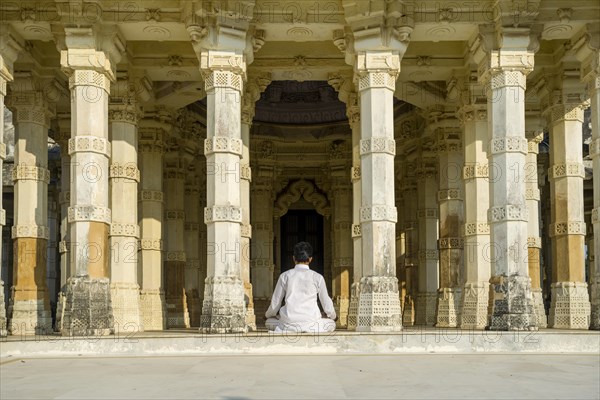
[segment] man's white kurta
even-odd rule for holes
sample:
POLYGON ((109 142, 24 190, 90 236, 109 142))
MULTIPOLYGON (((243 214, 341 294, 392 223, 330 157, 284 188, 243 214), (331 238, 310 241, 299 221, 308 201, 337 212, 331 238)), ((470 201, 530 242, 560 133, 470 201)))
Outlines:
POLYGON ((328 295, 326 286, 323 276, 316 272, 309 269, 308 265, 297 264, 294 269, 289 270, 280 275, 272 297, 271 303, 265 315, 271 321, 267 321, 267 327, 272 327, 276 321, 281 329, 288 328, 307 332, 316 331, 330 331, 334 329, 336 324, 332 321, 336 318, 336 313, 331 299, 328 295), (323 319, 317 303, 317 296, 324 310, 329 319, 323 319), (279 320, 272 321, 279 311, 279 320), (324 325, 330 325, 331 329, 325 329, 324 325), (285 305, 281 306, 283 298, 285 298, 285 305))

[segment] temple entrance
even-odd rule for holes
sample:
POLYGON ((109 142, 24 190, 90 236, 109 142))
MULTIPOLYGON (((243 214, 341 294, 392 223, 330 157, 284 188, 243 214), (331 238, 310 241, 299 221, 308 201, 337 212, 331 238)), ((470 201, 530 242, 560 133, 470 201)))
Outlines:
POLYGON ((282 273, 294 267, 293 258, 293 246, 300 241, 307 241, 313 246, 313 260, 310 268, 323 275, 324 275, 324 233, 323 217, 314 210, 289 210, 281 219, 280 227, 281 231, 281 273, 282 273))

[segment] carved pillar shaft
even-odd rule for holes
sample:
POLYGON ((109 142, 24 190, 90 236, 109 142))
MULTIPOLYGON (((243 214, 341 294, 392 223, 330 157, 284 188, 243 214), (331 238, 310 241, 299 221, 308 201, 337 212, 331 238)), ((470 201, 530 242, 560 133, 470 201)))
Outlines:
POLYGON ((416 325, 434 326, 436 319, 436 311, 437 291, 439 287, 439 253, 437 247, 439 232, 439 213, 436 200, 438 191, 436 165, 435 160, 432 156, 422 152, 417 171, 417 189, 418 207, 417 211, 418 223, 418 258, 419 272, 416 311, 416 325))
POLYGON ((533 53, 527 50, 529 39, 529 32, 505 27, 502 34, 515 40, 511 43, 515 48, 490 51, 480 67, 481 75, 480 80, 489 84, 488 95, 488 116, 490 132, 489 152, 490 208, 487 213, 490 226, 491 249, 490 253, 493 269, 491 281, 494 297, 490 299, 492 308, 489 326, 491 330, 518 330, 535 328, 537 324, 533 311, 531 288, 527 267, 527 226, 528 216, 525 198, 525 184, 522 171, 525 164, 527 152, 527 141, 525 137, 525 96, 526 76, 533 68, 533 53))
POLYGON ((565 91, 557 93, 561 98, 557 104, 551 104, 546 111, 550 124, 550 167, 548 171, 551 196, 551 216, 550 235, 552 239, 552 256, 553 262, 551 296, 552 300, 549 317, 549 327, 567 329, 588 329, 590 324, 590 307, 588 289, 585 280, 585 237, 586 231, 584 217, 583 182, 585 175, 582 151, 582 136, 583 106, 578 102, 570 102, 570 98, 578 93, 567 93, 568 78, 563 78, 561 83, 565 91))
POLYGON ((164 132, 160 122, 148 119, 140 121, 139 138, 139 163, 141 179, 138 201, 140 217, 140 249, 138 268, 138 276, 140 287, 140 304, 142 324, 145 330, 162 330, 166 328, 166 307, 163 283, 163 264, 162 260, 163 240, 162 232, 164 215, 163 210, 163 170, 164 132))
POLYGON ((333 190, 335 209, 333 215, 334 245, 333 274, 332 295, 338 318, 337 325, 340 327, 347 327, 348 311, 350 296, 350 275, 352 268, 352 239, 351 235, 352 203, 352 192, 349 188, 339 187, 333 190))
POLYGON ((108 102, 111 82, 115 80, 110 61, 105 53, 91 49, 78 49, 65 50, 61 51, 61 63, 63 70, 69 77, 69 87, 71 91, 71 101, 72 131, 68 146, 71 159, 71 169, 70 206, 68 210, 68 220, 70 232, 70 260, 74 275, 68 280, 65 291, 66 301, 62 333, 68 335, 100 335, 109 334, 113 329, 109 282, 109 230, 111 222, 111 211, 109 207, 109 160, 111 156, 111 147, 108 138, 108 102))
POLYGON ((165 200, 165 249, 164 270, 165 296, 167 312, 167 328, 178 328, 189 327, 189 318, 186 295, 184 286, 186 258, 184 235, 184 222, 185 218, 184 203, 184 196, 185 166, 180 152, 176 151, 165 154, 164 184, 165 200))
POLYGON ((462 175, 464 186, 464 215, 465 223, 463 227, 464 247, 464 284, 461 310, 460 327, 464 329, 483 329, 487 325, 489 296, 489 281, 491 277, 489 253, 490 245, 489 225, 487 221, 487 211, 489 207, 489 179, 486 146, 488 142, 487 111, 485 105, 465 105, 459 112, 463 126, 463 144, 464 164, 462 175))
POLYGON ((252 172, 250 166, 250 155, 249 151, 250 143, 250 130, 252 119, 252 113, 248 114, 244 113, 242 116, 241 125, 242 151, 241 163, 239 168, 240 176, 240 190, 242 215, 241 234, 241 276, 244 286, 244 296, 246 308, 246 324, 250 330, 256 330, 256 318, 254 312, 254 307, 253 292, 250 277, 250 246, 252 234, 251 218, 250 213, 250 185, 252 177, 252 172))
POLYGON ((395 225, 397 218, 394 195, 394 186, 395 182, 394 167, 395 146, 393 120, 393 97, 396 77, 399 70, 399 57, 389 52, 364 52, 357 55, 357 65, 360 99, 361 121, 361 137, 360 146, 362 201, 360 212, 362 243, 362 261, 363 277, 361 278, 356 331, 395 331, 401 329, 401 313, 395 262, 395 225))
POLYGON ((457 327, 460 315, 460 303, 463 279, 462 273, 463 259, 463 240, 461 232, 464 220, 462 180, 463 154, 462 155, 461 137, 458 127, 442 127, 437 130, 438 140, 437 146, 439 165, 439 189, 437 196, 439 207, 439 239, 440 287, 438 297, 438 306, 436 327, 457 327))
MULTIPOLYGON (((12 76, 7 69, 0 69, 0 180, 2 182, 3 162, 6 157, 6 146, 4 143, 4 102, 7 86, 7 82, 12 80, 12 76)), ((5 303, 4 292, 4 283, 0 278, 0 337, 7 335, 7 323, 5 303)), ((6 222, 5 211, 2 205, 2 196, 0 196, 0 232, 1 232, 6 222)), ((4 57, 0 54, 0 65, 4 65, 4 57)), ((0 237, 0 261, 2 256, 2 243, 0 237)))
POLYGON ((406 162, 404 168, 404 174, 402 179, 404 223, 403 227, 404 235, 404 246, 405 250, 404 263, 406 278, 406 294, 404 302, 403 317, 403 326, 415 325, 416 309, 416 302, 418 290, 419 252, 419 233, 417 219, 417 209, 418 205, 417 196, 417 186, 415 178, 414 162, 406 162))
POLYGON ((12 294, 9 312, 11 320, 9 331, 13 334, 30 334, 50 331, 52 327, 47 283, 46 278, 47 249, 49 237, 48 216, 48 185, 50 178, 48 167, 48 151, 47 147, 49 119, 52 112, 42 92, 34 90, 31 75, 15 80, 15 91, 9 100, 9 105, 13 110, 13 121, 15 125, 15 158, 12 176, 14 183, 15 198, 14 205, 14 224, 12 234, 15 258, 13 269, 14 273, 12 294))
POLYGON ((539 126, 526 127, 526 135, 528 139, 528 151, 526 164, 524 169, 526 185, 526 199, 528 207, 529 216, 528 225, 528 267, 531 284, 534 308, 536 315, 538 327, 544 329, 547 325, 547 320, 543 300, 541 285, 540 256, 542 244, 540 234, 540 214, 539 209, 540 195, 540 191, 538 183, 538 177, 537 158, 539 145, 543 139, 543 127, 539 126))
POLYGON ((243 282, 241 278, 241 234, 242 214, 240 193, 239 172, 240 161, 242 154, 241 121, 241 110, 240 103, 243 83, 245 76, 245 62, 244 57, 233 52, 209 50, 201 53, 201 68, 205 76, 208 108, 207 119, 207 138, 205 142, 205 154, 208 166, 218 166, 218 173, 208 173, 207 178, 207 206, 204 212, 204 219, 207 226, 207 240, 209 248, 207 263, 207 275, 201 322, 201 329, 206 333, 244 332, 246 328, 246 314, 243 282))
POLYGON ((347 103, 347 113, 352 133, 352 166, 351 170, 352 194, 352 227, 353 267, 347 323, 347 329, 356 329, 360 286, 360 281, 363 277, 362 264, 362 242, 360 220, 360 213, 362 202, 362 190, 360 160, 360 150, 361 132, 360 109, 358 102, 358 97, 355 93, 347 103))
POLYGON ((593 161, 593 195, 594 201, 592 213, 592 220, 594 236, 593 241, 593 259, 590 270, 590 289, 591 311, 591 319, 590 328, 596 330, 600 330, 600 52, 596 51, 593 65, 595 68, 588 78, 591 104, 592 132, 592 141, 590 147, 590 155, 593 161))
MULTIPOLYGON (((144 330, 140 318, 140 288, 138 282, 138 241, 140 237, 140 229, 138 223, 138 184, 140 180, 140 172, 138 168, 138 123, 139 111, 134 103, 129 105, 110 105, 109 114, 112 154, 109 176, 112 217, 109 235, 111 255, 110 261, 111 297, 114 326, 115 332, 139 332, 144 330)), ((117 82, 121 86, 127 86, 129 82, 117 82)))
MULTIPOLYGON (((190 320, 190 327, 200 327, 201 306, 199 294, 200 248, 200 219, 201 215, 200 200, 201 195, 198 178, 189 170, 185 188, 184 206, 185 216, 185 232, 184 236, 186 261, 185 266, 185 289, 190 320)), ((198 164, 195 169, 196 174, 200 168, 198 164)))

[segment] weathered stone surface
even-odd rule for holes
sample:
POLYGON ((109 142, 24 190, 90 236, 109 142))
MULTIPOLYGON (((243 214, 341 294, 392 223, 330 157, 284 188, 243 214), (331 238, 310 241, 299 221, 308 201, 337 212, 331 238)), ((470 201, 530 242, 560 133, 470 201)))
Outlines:
POLYGON ((101 336, 110 334, 114 332, 113 315, 111 303, 110 288, 109 278, 91 278, 86 275, 72 277, 68 279, 65 289, 65 308, 64 312, 61 332, 63 336, 101 336))
POLYGON ((158 290, 151 290, 148 289, 140 291, 140 303, 141 321, 145 330, 163 330, 166 326, 166 304, 164 292, 158 290))
POLYGON ((206 279, 203 305, 201 319, 200 330, 205 333, 247 332, 246 319, 246 313, 244 301, 244 290, 242 280, 237 276, 214 276, 206 279))
POLYGON ((462 311, 459 326, 464 329, 483 329, 487 325, 488 317, 489 293, 489 282, 480 282, 478 283, 466 283, 463 290, 462 303, 462 311))
POLYGON ((530 278, 517 275, 507 276, 501 275, 490 278, 490 305, 491 313, 488 326, 489 330, 537 330, 537 319, 533 309, 533 299, 531 293, 530 278))
POLYGON ((405 298, 402 317, 402 326, 410 326, 414 325, 415 321, 415 311, 414 302, 412 296, 408 295, 405 298))
POLYGON ((144 327, 140 319, 140 295, 139 286, 134 283, 111 283, 111 301, 113 314, 114 328, 114 332, 126 332, 130 333, 143 331, 144 327))
POLYGON ((438 292, 438 303, 437 307, 436 324, 437 327, 457 327, 458 325, 460 311, 459 304, 460 306, 461 291, 456 288, 441 288, 438 292))
POLYGON ((419 292, 417 295, 415 325, 424 326, 433 326, 436 321, 437 297, 437 293, 433 292, 419 292))
POLYGON ((543 294, 541 289, 535 289, 535 287, 532 291, 534 311, 537 319, 538 328, 546 328, 548 324, 548 321, 543 300, 543 294))
POLYGON ((350 330, 356 329, 357 324, 358 308, 360 288, 360 282, 356 282, 351 285, 351 292, 349 305, 348 310, 347 325, 347 329, 350 330))
POLYGON ((588 329, 590 326, 590 305, 588 287, 587 283, 573 282, 560 282, 551 284, 551 297, 552 301, 550 310, 549 321, 549 326, 554 328, 565 329, 588 329))
POLYGON ((8 335, 7 334, 7 323, 6 312, 4 296, 4 283, 1 279, 0 282, 0 337, 8 335))
POLYGON ((373 276, 362 277, 360 284, 360 290, 356 331, 399 331, 402 327, 402 316, 399 297, 398 286, 398 281, 396 277, 373 276))

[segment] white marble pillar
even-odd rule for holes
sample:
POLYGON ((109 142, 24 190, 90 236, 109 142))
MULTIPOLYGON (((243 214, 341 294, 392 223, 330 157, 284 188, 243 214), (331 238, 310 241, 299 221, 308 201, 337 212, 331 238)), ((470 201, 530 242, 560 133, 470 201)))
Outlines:
POLYGON ((352 186, 352 231, 353 261, 352 281, 350 291, 350 300, 348 309, 347 328, 348 330, 356 329, 360 288, 360 281, 363 277, 362 264, 362 240, 360 220, 360 213, 362 202, 362 190, 360 160, 361 123, 360 114, 359 98, 357 93, 353 93, 348 99, 346 112, 352 132, 352 165, 350 173, 350 178, 352 186))
POLYGON ((65 292, 67 280, 74 274, 71 268, 69 249, 69 234, 68 209, 70 205, 71 163, 71 159, 68 152, 68 141, 71 136, 71 117, 70 113, 58 114, 58 124, 57 141, 60 147, 61 165, 60 191, 59 195, 60 215, 61 219, 60 224, 60 240, 58 244, 60 259, 60 291, 58 295, 55 326, 55 331, 60 332, 63 328, 63 319, 65 308, 65 292))
POLYGON ((488 135, 487 108, 485 104, 464 104, 459 110, 458 115, 463 127, 463 143, 464 165, 462 173, 464 184, 464 224, 463 228, 464 246, 464 283, 459 326, 464 329, 483 329, 487 325, 488 317, 489 291, 489 282, 491 275, 489 252, 490 244, 490 233, 487 218, 487 211, 489 207, 489 187, 487 153, 488 135))
POLYGON ((111 222, 111 211, 109 207, 109 162, 111 155, 111 147, 108 137, 108 102, 111 82, 115 80, 113 66, 108 54, 95 49, 97 37, 91 28, 66 28, 66 50, 61 50, 61 67, 68 77, 71 96, 72 136, 68 143, 71 160, 71 195, 67 221, 70 225, 71 261, 74 274, 68 281, 65 289, 66 303, 62 334, 80 336, 109 334, 113 329, 109 282, 109 230, 111 222))
POLYGON ((12 175, 15 193, 14 206, 14 225, 12 229, 14 252, 13 286, 9 313, 10 323, 9 330, 13 335, 20 334, 49 333, 52 328, 48 290, 46 278, 47 249, 49 237, 48 216, 48 186, 50 178, 48 167, 48 131, 53 111, 43 92, 36 89, 48 83, 40 81, 32 73, 15 74, 13 92, 8 100, 8 105, 13 112, 13 122, 15 126, 15 157, 12 175))
POLYGON ((404 173, 402 179, 404 224, 403 228, 405 242, 404 246, 405 250, 404 265, 406 273, 406 294, 404 302, 403 315, 403 326, 411 326, 415 324, 416 320, 416 302, 418 290, 419 252, 418 246, 419 242, 419 233, 417 219, 417 210, 418 206, 417 195, 417 187, 415 171, 415 163, 411 162, 406 162, 404 166, 404 173))
POLYGON ((545 113, 549 122, 550 136, 550 166, 548 171, 551 196, 551 217, 550 234, 552 241, 552 268, 551 303, 548 324, 552 328, 571 329, 588 329, 590 325, 590 306, 588 288, 585 278, 585 257, 584 250, 585 244, 586 226, 584 219, 583 180, 585 176, 582 151, 582 129, 584 105, 579 102, 583 94, 579 82, 579 77, 572 77, 559 72, 554 90, 549 96, 545 113))
POLYGON ((541 273, 540 269, 542 241, 540 235, 540 191, 538 181, 538 165, 537 156, 539 152, 539 145, 543 139, 543 126, 537 118, 528 118, 526 121, 526 136, 528 140, 528 152, 527 159, 524 171, 526 186, 526 199, 528 207, 529 216, 528 225, 528 268, 532 291, 534 310, 539 328, 546 328, 547 324, 547 319, 543 301, 543 296, 541 286, 541 273))
POLYGON ((201 321, 201 330, 208 333, 242 332, 246 331, 246 310, 244 298, 244 286, 241 277, 241 237, 242 215, 239 178, 239 169, 243 146, 241 135, 241 96, 246 73, 244 56, 234 51, 222 51, 209 50, 201 52, 200 66, 205 76, 207 99, 207 138, 205 142, 205 154, 208 166, 218 166, 219 170, 214 173, 207 173, 207 206, 204 212, 204 219, 207 226, 208 257, 207 274, 201 321))
POLYGON ((401 329, 401 312, 395 264, 395 225, 397 218, 394 195, 395 174, 394 169, 395 144, 393 123, 394 119, 393 96, 396 78, 400 67, 400 57, 392 52, 366 52, 358 53, 356 64, 356 71, 359 89, 361 117, 361 139, 360 144, 362 203, 360 211, 362 246, 362 264, 363 276, 360 281, 357 327, 356 331, 396 331, 401 329))
POLYGON ((350 296, 350 281, 353 261, 351 227, 352 229, 352 192, 347 175, 348 171, 348 167, 342 166, 337 172, 342 175, 334 178, 335 183, 332 188, 334 208, 332 225, 333 229, 333 258, 332 295, 338 319, 337 324, 338 327, 347 327, 348 321, 348 311, 350 296))
MULTIPOLYGON (((6 146, 4 142, 4 117, 5 97, 7 93, 7 84, 13 81, 13 64, 22 49, 22 45, 17 42, 10 29, 3 29, 0 33, 0 182, 2 182, 3 176, 3 161, 6 157, 6 146)), ((0 337, 7 335, 6 299, 4 297, 4 283, 0 278, 0 337)), ((6 216, 5 211, 2 206, 2 196, 0 196, 0 233, 6 222, 6 216)), ((0 260, 2 260, 2 239, 0 236, 0 260)))
POLYGON ((479 65, 480 81, 488 85, 489 152, 488 150, 490 190, 490 207, 488 211, 488 221, 490 225, 490 250, 489 255, 493 268, 490 291, 495 294, 491 301, 491 314, 488 327, 493 330, 512 330, 535 329, 537 323, 533 310, 531 287, 527 265, 527 226, 528 216, 525 195, 525 184, 522 171, 525 165, 527 152, 527 140, 525 136, 525 98, 526 76, 533 68, 534 52, 527 50, 530 43, 530 31, 525 28, 497 28, 492 32, 487 32, 488 48, 498 49, 489 51, 479 65), (495 43, 497 39, 506 47, 498 47, 495 43))
POLYGON ((457 120, 451 119, 440 122, 441 126, 435 131, 437 138, 439 189, 437 195, 439 210, 439 238, 438 242, 440 273, 440 288, 438 292, 438 299, 436 323, 436 327, 457 327, 459 322, 463 279, 463 250, 464 242, 461 232, 464 220, 462 178, 463 158, 461 140, 461 134, 457 120))
POLYGON ((241 114, 241 126, 242 154, 239 167, 239 178, 242 214, 241 233, 241 277, 244 287, 244 297, 246 309, 245 323, 249 330, 256 331, 256 318, 254 308, 254 303, 250 269, 251 269, 250 251, 250 247, 252 235, 250 200, 250 186, 252 178, 252 171, 250 165, 250 130, 254 114, 254 96, 248 92, 248 87, 243 100, 244 104, 241 114))
POLYGON ((590 145, 590 154, 593 164, 593 196, 594 200, 591 220, 594 234, 591 254, 593 254, 593 260, 590 266, 590 287, 591 315, 590 328, 596 330, 600 330, 600 52, 598 48, 600 45, 598 38, 598 28, 596 25, 596 30, 591 32, 589 36, 591 42, 589 48, 592 50, 582 65, 582 77, 587 83, 590 100, 592 125, 592 141, 590 145))
POLYGON ((186 164, 184 156, 180 150, 176 149, 165 154, 164 182, 165 204, 165 222, 163 243, 165 243, 164 274, 165 295, 167 314, 167 328, 186 328, 190 326, 185 289, 185 269, 186 259, 184 233, 185 224, 184 195, 184 188, 186 169, 186 164))
POLYGON ((439 254, 437 246, 439 235, 439 213, 436 199, 438 190, 437 177, 437 167, 434 154, 429 147, 422 147, 417 165, 417 192, 418 242, 418 269, 418 289, 416 305, 415 325, 432 326, 436 323, 437 293, 439 286, 439 254))
POLYGON ((138 282, 138 243, 140 236, 140 229, 138 223, 138 186, 140 179, 140 172, 138 168, 138 123, 141 112, 135 98, 136 94, 132 91, 128 80, 118 80, 114 86, 109 106, 109 118, 112 155, 109 173, 110 194, 112 217, 109 234, 110 252, 110 284, 113 319, 115 332, 140 332, 144 330, 140 316, 140 288, 138 282))
POLYGON ((163 279, 163 263, 162 259, 163 241, 163 204, 164 200, 163 183, 163 163, 164 145, 167 124, 158 118, 146 118, 140 121, 138 149, 139 155, 138 165, 140 169, 141 179, 138 199, 140 234, 140 250, 138 266, 138 276, 140 288, 140 306, 141 322, 145 330, 166 330, 166 306, 163 279))
POLYGON ((188 170, 185 180, 184 213, 185 211, 185 233, 184 235, 186 260, 185 265, 184 283, 187 302, 187 306, 190 320, 190 326, 198 328, 200 325, 201 305, 199 293, 200 257, 200 220, 201 214, 200 199, 203 194, 200 190, 200 186, 198 174, 205 170, 200 171, 198 158, 193 163, 193 167, 188 170))

